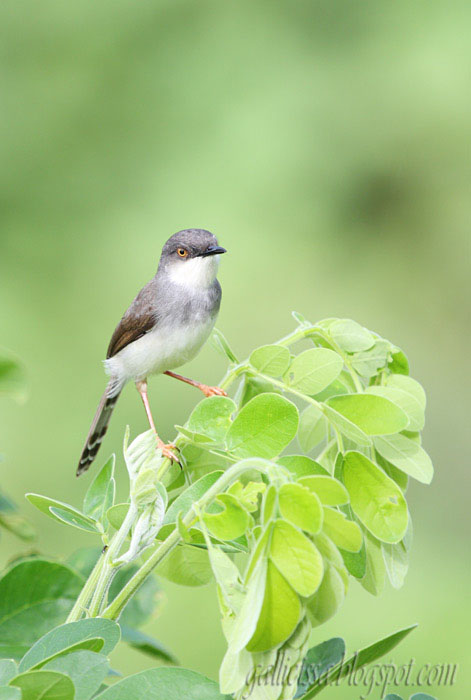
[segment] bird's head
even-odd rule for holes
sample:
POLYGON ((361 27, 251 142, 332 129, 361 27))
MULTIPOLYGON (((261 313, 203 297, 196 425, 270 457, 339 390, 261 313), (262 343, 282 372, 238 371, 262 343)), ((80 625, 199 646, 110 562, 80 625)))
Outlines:
POLYGON ((187 229, 178 232, 170 237, 163 247, 159 265, 159 269, 164 269, 173 281, 179 284, 195 288, 202 288, 209 287, 216 278, 220 255, 226 252, 225 248, 220 247, 216 238, 211 232, 203 229, 187 229))

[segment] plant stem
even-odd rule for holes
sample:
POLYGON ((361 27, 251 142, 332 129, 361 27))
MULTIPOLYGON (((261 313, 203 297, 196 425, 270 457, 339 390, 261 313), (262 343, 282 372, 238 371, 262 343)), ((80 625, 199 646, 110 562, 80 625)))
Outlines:
MULTIPOLYGON (((101 616, 110 619, 117 619, 130 599, 152 571, 179 543, 182 539, 177 527, 154 552, 123 588, 117 596, 104 611, 101 616)), ((263 465, 263 460, 245 460, 230 467, 208 490, 194 505, 183 519, 182 522, 185 527, 189 527, 195 518, 198 510, 203 511, 216 497, 220 493, 229 487, 244 471, 256 468, 260 471, 267 473, 263 465)))
POLYGON ((99 614, 106 593, 119 567, 113 566, 113 561, 118 555, 127 537, 129 532, 134 524, 138 513, 137 507, 131 502, 125 518, 120 528, 113 538, 105 554, 101 570, 91 601, 89 611, 90 617, 94 617, 99 614))
POLYGON ((96 563, 72 609, 66 621, 68 623, 78 621, 82 616, 92 596, 99 579, 106 554, 107 553, 103 552, 96 563))

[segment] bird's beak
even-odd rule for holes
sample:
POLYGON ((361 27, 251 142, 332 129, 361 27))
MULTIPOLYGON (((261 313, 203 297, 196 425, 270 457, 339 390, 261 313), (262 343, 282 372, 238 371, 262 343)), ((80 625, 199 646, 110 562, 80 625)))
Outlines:
POLYGON ((227 252, 227 250, 222 247, 218 246, 211 246, 204 252, 200 254, 200 257, 205 257, 215 255, 222 254, 227 252))

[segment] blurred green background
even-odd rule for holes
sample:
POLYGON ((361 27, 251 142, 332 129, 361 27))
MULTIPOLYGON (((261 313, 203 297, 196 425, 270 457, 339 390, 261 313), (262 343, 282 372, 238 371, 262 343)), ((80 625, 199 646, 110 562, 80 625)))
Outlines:
MULTIPOLYGON (((451 689, 428 689, 442 700, 466 696, 465 664, 469 659, 469 575, 466 526, 469 507, 469 383, 469 298, 471 91, 471 5, 467 2, 349 0, 215 1, 199 0, 42 2, 3 0, 0 12, 1 128, 0 343, 21 355, 29 372, 30 399, 24 406, 0 402, 1 486, 22 504, 24 491, 37 491, 78 505, 91 477, 75 480, 76 463, 105 380, 101 365, 112 330, 134 295, 154 273, 162 244, 171 233, 188 226, 212 229, 230 252, 222 261, 223 304, 218 325, 240 355, 291 330, 290 310, 296 309, 313 320, 329 316, 352 317, 406 349, 414 376, 426 386, 429 400, 425 442, 438 472, 430 489, 414 483, 408 495, 416 529, 412 565, 405 587, 375 599, 354 583, 340 614, 313 634, 313 641, 344 635, 351 650, 415 620, 421 627, 390 657, 397 663, 460 663, 457 685, 451 689)), ((164 583, 165 606, 148 629, 176 652, 184 665, 215 677, 224 649, 214 588, 186 589, 164 583)), ((200 396, 193 390, 162 376, 151 381, 151 402, 163 436, 169 439, 200 396)), ((120 447, 127 422, 135 435, 147 426, 136 391, 129 386, 119 404, 98 462, 120 447)), ((94 543, 87 535, 73 535, 24 504, 21 509, 38 526, 40 550, 52 556, 66 556, 73 548, 94 543)), ((224 371, 224 360, 208 345, 187 370, 193 376, 214 384, 224 371)), ((121 649, 112 663, 126 673, 154 665, 151 659, 121 649)), ((6 562, 22 547, 6 535, 0 544, 1 561, 6 562)), ((364 690, 345 687, 330 691, 331 697, 356 699, 364 690)), ((119 462, 121 489, 125 486, 123 462, 119 462)))

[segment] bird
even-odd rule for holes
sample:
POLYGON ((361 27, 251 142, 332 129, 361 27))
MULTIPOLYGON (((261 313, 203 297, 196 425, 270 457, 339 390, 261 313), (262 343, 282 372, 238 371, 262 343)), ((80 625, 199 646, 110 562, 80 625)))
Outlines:
POLYGON ((200 389, 206 397, 227 395, 220 387, 207 385, 172 372, 196 356, 212 332, 220 308, 222 291, 217 276, 220 258, 227 250, 219 245, 216 237, 209 230, 193 228, 179 231, 170 237, 163 246, 156 274, 140 291, 124 314, 111 337, 104 364, 109 380, 94 417, 81 454, 76 472, 77 477, 89 469, 96 456, 106 433, 113 410, 124 386, 133 380, 142 399, 149 423, 156 436, 156 447, 161 450, 162 456, 178 462, 175 445, 164 443, 158 435, 148 400, 147 381, 151 374, 165 374, 200 389))

